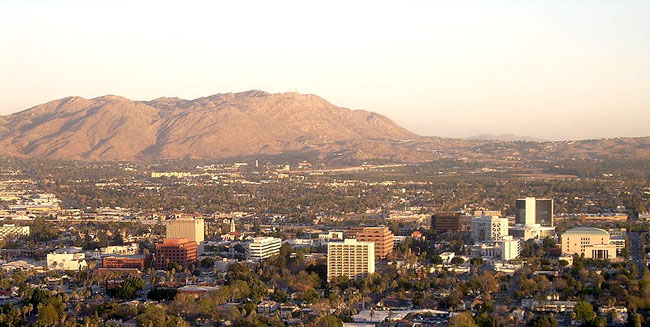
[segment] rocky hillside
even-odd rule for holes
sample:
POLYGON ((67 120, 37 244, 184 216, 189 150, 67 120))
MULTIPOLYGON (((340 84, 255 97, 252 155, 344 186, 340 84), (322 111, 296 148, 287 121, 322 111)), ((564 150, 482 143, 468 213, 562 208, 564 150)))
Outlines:
POLYGON ((119 96, 107 96, 91 99, 72 97, 57 100, 0 118, 0 143, 4 154, 19 156, 59 159, 114 160, 201 158, 223 158, 256 155, 272 155, 302 153, 312 153, 322 156, 336 153, 340 155, 352 151, 361 158, 392 157, 391 143, 418 137, 379 114, 358 110, 353 110, 337 107, 317 96, 293 93, 273 94, 260 91, 250 91, 239 93, 218 94, 193 100, 174 98, 161 98, 150 101, 133 101, 119 96))

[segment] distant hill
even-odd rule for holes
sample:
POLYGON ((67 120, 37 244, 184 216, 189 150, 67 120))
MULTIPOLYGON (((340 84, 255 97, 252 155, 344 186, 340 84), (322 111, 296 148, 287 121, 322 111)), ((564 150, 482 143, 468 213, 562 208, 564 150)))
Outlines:
POLYGON ((466 139, 475 140, 490 140, 507 142, 516 141, 523 141, 542 142, 546 140, 529 137, 516 135, 512 134, 480 134, 473 136, 469 137, 466 139))
POLYGON ((198 158, 221 158, 252 155, 273 155, 304 152, 331 153, 356 148, 367 153, 368 158, 382 156, 383 144, 418 137, 382 115, 361 110, 353 110, 337 107, 317 96, 294 93, 272 94, 260 91, 250 91, 239 93, 218 94, 193 100, 174 98, 161 98, 150 101, 134 101, 118 96, 105 96, 92 99, 70 97, 46 103, 8 116, 0 117, 0 151, 11 155, 60 159, 105 160, 131 160, 164 158, 173 159, 193 157, 198 158))
POLYGON ((382 115, 362 110, 354 110, 338 107, 315 95, 292 93, 275 94, 255 90, 246 92, 219 94, 192 100, 173 98, 160 98, 150 101, 135 101, 122 97, 110 95, 92 99, 69 97, 53 101, 13 114, 0 117, 0 154, 23 157, 101 161, 106 160, 141 160, 194 158, 215 159, 261 157, 302 158, 306 159, 315 158, 337 164, 357 163, 370 160, 382 162, 418 162, 443 158, 494 159, 499 160, 517 158, 544 159, 616 157, 621 158, 650 158, 650 138, 625 138, 560 142, 502 142, 522 138, 509 136, 481 137, 477 139, 457 139, 419 136, 401 127, 382 115))

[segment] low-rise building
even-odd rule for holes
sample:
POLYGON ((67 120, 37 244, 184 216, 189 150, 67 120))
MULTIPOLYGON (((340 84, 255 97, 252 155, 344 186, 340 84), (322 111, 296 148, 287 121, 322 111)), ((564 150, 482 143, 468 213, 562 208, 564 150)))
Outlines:
POLYGON ((318 238, 322 240, 343 240, 344 236, 344 232, 340 231, 330 231, 327 233, 323 233, 318 235, 318 238))
POLYGON ((83 270, 87 268, 87 264, 85 255, 79 247, 75 247, 68 248, 58 249, 51 253, 47 254, 46 261, 48 269, 60 270, 77 271, 83 270))
POLYGON ((19 226, 12 224, 3 224, 0 228, 0 239, 11 238, 23 236, 29 236, 30 234, 30 226, 19 226))
POLYGON ((602 229, 589 227, 578 227, 567 230, 561 237, 561 242, 562 254, 567 255, 577 254, 592 259, 612 259, 616 258, 616 244, 612 244, 610 241, 610 236, 608 232, 602 229))
POLYGON ((149 258, 145 255, 119 255, 115 256, 107 256, 102 259, 102 267, 107 268, 134 268, 142 270, 149 265, 149 258))
POLYGON ((130 243, 132 244, 122 245, 109 246, 101 248, 100 249, 100 253, 103 255, 108 255, 112 254, 121 255, 134 255, 138 254, 139 250, 139 247, 137 243, 130 243))

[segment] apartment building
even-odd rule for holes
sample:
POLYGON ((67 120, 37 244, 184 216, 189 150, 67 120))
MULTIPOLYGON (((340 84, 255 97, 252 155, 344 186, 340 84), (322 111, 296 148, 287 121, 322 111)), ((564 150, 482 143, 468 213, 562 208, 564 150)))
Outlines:
POLYGON ((87 264, 85 254, 80 247, 70 247, 66 248, 58 249, 51 253, 47 254, 46 258, 46 262, 48 269, 58 270, 75 271, 79 271, 87 268, 87 264))

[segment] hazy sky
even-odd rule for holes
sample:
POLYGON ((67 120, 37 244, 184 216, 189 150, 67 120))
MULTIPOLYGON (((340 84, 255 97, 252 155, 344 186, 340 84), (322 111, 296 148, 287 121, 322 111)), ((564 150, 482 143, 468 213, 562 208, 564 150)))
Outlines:
POLYGON ((294 91, 317 94, 339 106, 380 112, 417 134, 460 137, 486 133, 510 133, 548 139, 563 139, 650 135, 650 1, 599 0, 489 1, 222 1, 58 1, 0 0, 0 113, 7 114, 71 94, 86 97, 115 94, 143 101, 167 95, 190 99, 218 93, 259 89, 272 92, 294 91))

